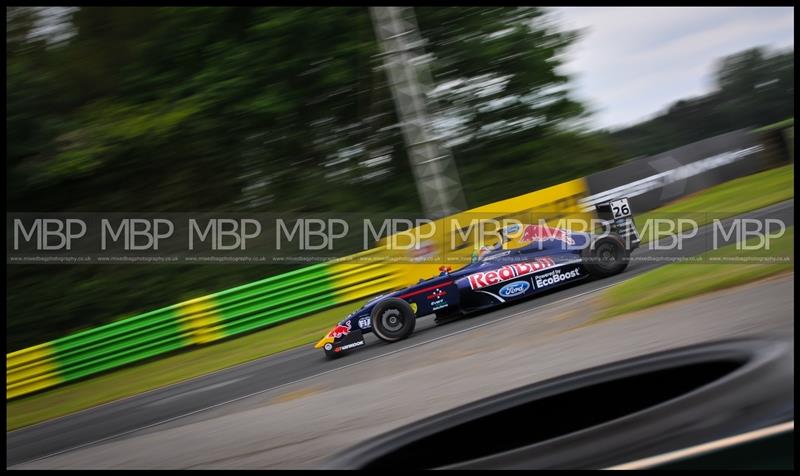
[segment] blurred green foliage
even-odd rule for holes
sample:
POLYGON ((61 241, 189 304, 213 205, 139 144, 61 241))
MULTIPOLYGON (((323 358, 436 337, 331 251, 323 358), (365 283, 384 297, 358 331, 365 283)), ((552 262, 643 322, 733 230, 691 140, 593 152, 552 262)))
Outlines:
MULTIPOLYGON (((9 137, 9 206, 13 211, 214 211, 218 210, 323 211, 416 211, 420 208, 393 107, 367 8, 212 8, 88 7, 64 16, 74 35, 57 43, 31 35, 31 9, 15 9, 18 14, 9 16, 7 76, 9 137)), ((486 183, 486 172, 498 165, 527 167, 541 163, 547 172, 559 151, 576 142, 576 151, 600 153, 599 160, 614 161, 613 151, 558 128, 564 121, 582 116, 584 108, 569 97, 568 78, 556 72, 560 55, 575 39, 575 34, 560 32, 541 19, 543 11, 533 8, 419 8, 416 12, 429 52, 434 55, 433 72, 437 84, 467 80, 468 90, 447 90, 437 96, 442 117, 456 115, 466 121, 441 132, 467 140, 453 151, 462 167, 467 197, 471 206, 496 198, 496 180, 486 183), (499 98, 508 101, 500 107, 486 106, 499 98), (492 133, 481 131, 493 123, 492 133), (527 119, 526 125, 508 123, 527 119)), ((524 175, 502 174, 503 195, 511 196, 560 181, 549 172, 524 175)))
MULTIPOLYGON (((54 16, 53 9, 11 8, 7 11, 8 211, 103 211, 415 212, 420 206, 367 8, 210 8, 90 7, 75 9, 59 17, 67 33, 58 41, 37 32, 37 21, 54 16)), ((432 68, 436 83, 469 82, 470 88, 438 91, 436 101, 443 120, 455 113, 466 120, 456 129, 444 127, 443 134, 464 139, 455 150, 470 207, 560 182, 614 162, 615 152, 594 138, 560 128, 564 121, 581 117, 584 109, 569 97, 568 78, 556 72, 560 56, 576 36, 544 21, 540 8, 420 8, 415 11, 429 52, 435 57, 432 68), (565 170, 559 157, 570 151, 583 158, 583 167, 565 170), (510 100, 500 107, 486 105, 502 97, 510 100), (507 123, 536 117, 525 126, 507 123), (488 134, 481 129, 492 122, 497 126, 488 134)), ((9 265, 7 332, 11 349, 60 336, 68 332, 289 270, 289 266, 149 265, 111 266, 37 266, 9 265)))
POLYGON ((711 94, 679 101, 670 106, 667 111, 650 120, 612 133, 611 137, 622 150, 623 154, 634 157, 654 154, 668 150, 715 135, 743 128, 765 126, 794 116, 794 50, 770 52, 763 48, 752 48, 720 59, 716 65, 715 78, 716 88, 711 94))
MULTIPOLYGON (((421 210, 367 8, 209 7, 88 7, 71 9, 8 7, 7 16, 7 210, 11 212, 352 212, 403 213, 421 210)), ((415 10, 437 87, 431 93, 436 130, 451 146, 470 208, 606 169, 641 151, 660 148, 677 127, 655 123, 642 131, 614 135, 586 130, 587 110, 571 96, 569 78, 558 69, 577 34, 555 25, 542 8, 448 8, 420 7, 415 10)), ((290 270, 288 265, 7 265, 7 345, 12 350, 94 325, 290 270)), ((724 77, 725 97, 739 90, 735 74, 724 77)), ((683 144, 688 136, 677 134, 675 140, 683 144)))

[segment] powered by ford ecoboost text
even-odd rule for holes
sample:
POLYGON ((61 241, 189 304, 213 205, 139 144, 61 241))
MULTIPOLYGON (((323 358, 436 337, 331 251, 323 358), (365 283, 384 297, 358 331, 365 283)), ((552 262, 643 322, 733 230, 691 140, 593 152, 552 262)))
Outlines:
POLYGON ((489 247, 483 247, 471 263, 455 271, 442 267, 439 275, 402 289, 376 297, 338 323, 315 347, 323 349, 327 357, 334 358, 365 344, 363 334, 373 332, 381 341, 394 342, 408 337, 414 330, 416 319, 435 314, 437 322, 449 321, 465 314, 495 307, 533 296, 592 277, 603 277, 621 273, 628 265, 630 252, 639 245, 639 238, 632 219, 632 213, 627 198, 596 205, 598 215, 603 221, 603 231, 597 234, 573 232, 541 225, 513 225, 500 230, 500 241, 489 247))

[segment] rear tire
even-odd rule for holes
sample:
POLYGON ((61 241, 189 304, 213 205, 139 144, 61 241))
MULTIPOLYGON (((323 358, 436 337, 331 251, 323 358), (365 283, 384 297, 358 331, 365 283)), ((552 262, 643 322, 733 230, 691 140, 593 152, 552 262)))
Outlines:
POLYGON ((416 317, 413 311, 407 302, 398 298, 388 298, 376 304, 371 313, 371 319, 373 331, 378 338, 387 342, 395 342, 408 337, 413 331, 415 327, 416 317))
POLYGON ((592 240, 592 245, 582 250, 583 266, 590 275, 598 277, 606 277, 620 273, 628 267, 630 253, 626 248, 622 239, 617 234, 609 234, 592 240))

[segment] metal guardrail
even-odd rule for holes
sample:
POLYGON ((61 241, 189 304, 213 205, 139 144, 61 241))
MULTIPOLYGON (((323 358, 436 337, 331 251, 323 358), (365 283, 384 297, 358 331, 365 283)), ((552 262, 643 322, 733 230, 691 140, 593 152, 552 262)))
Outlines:
MULTIPOLYGON (((353 264, 343 260, 311 266, 124 319, 74 334, 37 346, 7 354, 7 400, 192 345, 199 345, 282 322, 402 286, 397 268, 379 263, 369 264, 353 264)), ((365 253, 377 253, 379 248, 365 253)))
POLYGON ((7 354, 7 399, 13 398, 57 385, 63 382, 54 359, 51 343, 46 343, 7 354))

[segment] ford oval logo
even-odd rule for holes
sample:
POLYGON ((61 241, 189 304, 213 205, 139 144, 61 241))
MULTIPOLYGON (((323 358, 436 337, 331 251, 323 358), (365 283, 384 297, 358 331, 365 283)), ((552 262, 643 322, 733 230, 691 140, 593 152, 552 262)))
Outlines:
POLYGON ((529 289, 530 285, 527 281, 517 281, 510 283, 500 289, 499 294, 503 297, 511 297, 525 293, 529 289))

